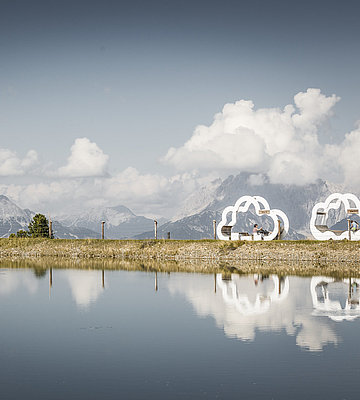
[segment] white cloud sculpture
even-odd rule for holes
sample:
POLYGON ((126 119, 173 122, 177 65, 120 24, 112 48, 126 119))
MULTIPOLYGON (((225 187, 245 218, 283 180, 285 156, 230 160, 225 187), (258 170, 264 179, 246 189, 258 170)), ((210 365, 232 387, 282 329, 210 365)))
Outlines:
POLYGON ((343 203, 347 214, 354 214, 359 215, 360 209, 360 201, 354 194, 348 193, 344 194, 338 193, 333 193, 323 202, 317 203, 313 208, 310 223, 310 230, 315 239, 320 240, 330 240, 328 239, 339 240, 347 239, 354 240, 360 240, 360 230, 355 232, 346 230, 344 231, 338 231, 330 230, 326 223, 330 210, 338 210, 343 203), (320 222, 316 223, 318 218, 320 218, 320 222))
POLYGON ((269 241, 274 239, 278 236, 279 232, 278 220, 281 219, 283 222, 283 228, 280 235, 281 238, 285 237, 289 229, 289 221, 285 213, 278 209, 271 209, 267 200, 260 196, 242 196, 237 201, 234 206, 228 206, 223 210, 221 222, 217 225, 217 235, 219 239, 224 240, 262 240, 262 236, 259 234, 255 234, 251 236, 247 235, 242 235, 238 233, 232 232, 230 236, 223 233, 223 227, 226 226, 233 227, 236 223, 237 217, 237 213, 240 212, 244 213, 248 211, 250 206, 253 205, 258 216, 267 215, 273 220, 274 227, 272 232, 268 235, 263 237, 263 240, 269 241), (231 221, 228 223, 227 215, 231 212, 231 221))

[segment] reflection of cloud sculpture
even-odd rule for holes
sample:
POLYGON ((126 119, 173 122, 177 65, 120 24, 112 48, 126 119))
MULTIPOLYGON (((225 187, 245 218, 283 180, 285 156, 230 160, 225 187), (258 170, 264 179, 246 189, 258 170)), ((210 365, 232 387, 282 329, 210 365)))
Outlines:
POLYGON ((289 229, 289 222, 287 216, 283 211, 276 209, 271 209, 267 201, 262 196, 242 196, 237 201, 234 206, 229 206, 224 209, 222 215, 222 219, 217 228, 217 234, 219 239, 224 240, 262 240, 261 234, 255 234, 252 236, 231 232, 231 228, 236 224, 237 216, 238 212, 244 213, 248 211, 250 206, 253 205, 258 216, 267 215, 272 219, 274 225, 273 230, 269 235, 263 237, 263 240, 273 240, 278 236, 279 230, 278 221, 280 218, 283 222, 283 228, 281 231, 281 238, 285 237, 289 229), (223 231, 225 227, 229 227, 231 233, 227 234, 223 231), (228 223, 227 215, 231 212, 231 221, 228 223))
POLYGON ((281 289, 281 283, 278 277, 274 275, 271 277, 274 284, 274 289, 270 293, 265 295, 260 293, 256 294, 255 302, 251 302, 246 294, 239 293, 234 280, 222 281, 222 274, 217 274, 216 280, 218 286, 221 290, 224 300, 227 304, 235 306, 238 311, 244 315, 250 315, 261 314, 267 312, 272 302, 278 302, 286 299, 289 292, 289 281, 288 277, 285 278, 283 291, 281 289))
POLYGON ((78 306, 86 307, 92 302, 96 301, 102 291, 101 282, 101 271, 91 271, 71 270, 66 271, 62 271, 68 281, 71 288, 72 294, 78 306))
POLYGON ((314 310, 313 315, 320 316, 325 316, 337 322, 345 320, 350 321, 359 317, 360 315, 359 299, 360 281, 355 279, 350 280, 345 278, 343 281, 337 281, 333 278, 325 277, 313 277, 310 286, 314 310))
MULTIPOLYGON (((332 326, 333 322, 327 318, 323 318, 312 315, 312 301, 309 289, 309 279, 290 277, 281 282, 275 277, 271 276, 255 285, 253 276, 240 276, 233 273, 231 280, 236 287, 224 284, 215 294, 213 289, 214 283, 212 276, 172 276, 167 284, 170 292, 174 294, 183 294, 193 306, 199 316, 212 316, 215 320, 218 327, 222 328, 227 336, 237 338, 241 340, 254 340, 256 336, 256 331, 277 332, 284 330, 287 334, 296 336, 296 344, 312 351, 320 351, 326 345, 330 343, 338 344, 338 338, 332 326), (262 308, 260 313, 256 308, 257 298, 268 298, 271 294, 272 301, 263 301, 268 304, 262 308), (237 305, 233 293, 237 292, 239 298, 246 297, 251 307, 241 307, 247 302, 239 302, 237 305), (278 298, 275 293, 279 286, 277 282, 281 284, 281 293, 278 298), (223 292, 224 286, 227 290, 227 294, 224 299, 223 292)), ((216 276, 216 283, 220 282, 216 276)))
MULTIPOLYGON (((310 223, 310 230, 315 239, 320 240, 327 240, 331 239, 336 240, 349 239, 349 234, 348 230, 342 231, 332 231, 327 225, 328 214, 330 210, 338 210, 343 203, 347 214, 355 214, 359 215, 360 209, 360 201, 356 196, 350 193, 342 194, 338 193, 334 193, 327 198, 324 202, 317 203, 313 208, 310 223), (353 206, 350 204, 353 203, 353 206)), ((355 232, 351 232, 351 240, 360 240, 360 230, 355 232)))
POLYGON ((19 289, 24 288, 30 293, 33 294, 37 292, 39 284, 37 279, 33 274, 32 270, 1 270, 0 275, 0 295, 7 295, 19 289))

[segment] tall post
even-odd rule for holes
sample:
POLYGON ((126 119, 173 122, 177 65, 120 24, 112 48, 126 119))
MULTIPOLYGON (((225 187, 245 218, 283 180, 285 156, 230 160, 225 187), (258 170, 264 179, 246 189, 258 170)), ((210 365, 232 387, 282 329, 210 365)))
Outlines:
POLYGON ((49 219, 49 238, 52 238, 52 222, 50 216, 49 219))
POLYGON ((216 294, 217 289, 216 274, 215 272, 214 274, 214 291, 216 294))
POLYGON ((280 240, 281 236, 281 222, 278 218, 278 233, 277 237, 278 235, 277 239, 280 240))
POLYGON ((104 290, 105 286, 105 277, 104 270, 102 270, 102 287, 104 290))
POLYGON ((213 230, 214 240, 216 240, 216 220, 213 220, 213 230))
POLYGON ((155 271, 155 290, 157 293, 158 289, 158 282, 157 275, 157 271, 155 271))
POLYGON ((104 239, 104 231, 105 221, 102 221, 101 224, 102 225, 101 232, 101 238, 104 239))
POLYGON ((157 220, 154 220, 154 230, 155 240, 157 240, 157 220))
POLYGON ((351 221, 352 220, 348 219, 348 230, 349 240, 351 240, 351 221))
POLYGON ((167 232, 167 238, 169 241, 170 237, 170 232, 167 232))

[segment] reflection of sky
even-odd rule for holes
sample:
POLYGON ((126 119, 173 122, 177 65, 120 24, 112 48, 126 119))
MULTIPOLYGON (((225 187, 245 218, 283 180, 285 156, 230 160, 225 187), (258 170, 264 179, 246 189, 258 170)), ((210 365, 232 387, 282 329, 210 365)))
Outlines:
MULTIPOLYGON (((212 316, 215 320, 217 326, 224 330, 226 336, 236 338, 243 341, 254 341, 258 332, 276 332, 285 331, 287 335, 296 336, 296 345, 314 351, 319 351, 329 344, 338 344, 340 339, 337 329, 341 321, 350 321, 360 316, 359 299, 359 286, 356 280, 335 281, 333 278, 321 277, 306 278, 290 277, 279 278, 275 275, 265 276, 258 275, 250 276, 241 276, 234 274, 227 278, 219 274, 215 276, 190 274, 172 274, 170 278, 159 283, 160 294, 166 287, 171 294, 180 294, 190 302, 199 317, 212 316), (216 292, 213 290, 216 283, 216 292)), ((90 304, 98 301, 103 292, 102 281, 102 272, 98 270, 53 270, 53 281, 52 294, 63 296, 69 288, 74 302, 81 309, 88 308, 90 304)), ((0 296, 9 296, 16 293, 24 295, 28 293, 41 295, 41 289, 49 285, 49 279, 38 278, 31 269, 23 270, 0 270, 0 296)))
POLYGON ((286 278, 282 285, 282 290, 285 289, 286 280, 288 280, 289 290, 285 298, 273 297, 276 283, 272 276, 263 281, 259 280, 256 286, 254 276, 243 277, 236 275, 232 275, 232 281, 224 280, 223 285, 228 287, 227 295, 224 295, 224 290, 218 286, 216 294, 210 290, 208 282, 201 276, 194 276, 185 286, 175 278, 170 281, 168 287, 171 293, 178 293, 184 295, 191 303, 199 316, 211 316, 215 319, 217 326, 223 328, 226 335, 230 337, 235 337, 241 340, 254 340, 256 336, 256 331, 277 332, 284 330, 289 335, 295 335, 297 345, 312 351, 322 350, 324 346, 331 343, 336 344, 340 341, 332 323, 329 319, 321 318, 312 315, 313 308, 308 279, 292 277, 286 278), (233 294, 232 301, 229 301, 229 292, 233 294), (236 292, 230 286, 236 286, 236 292))
POLYGON ((38 282, 34 275, 33 270, 0 270, 0 295, 7 295, 17 290, 20 290, 24 288, 31 294, 35 293, 38 289, 38 282))
MULTIPOLYGON (((84 270, 53 270, 53 284, 54 290, 60 284, 59 280, 66 281, 70 288, 72 297, 78 306, 84 308, 88 307, 93 302, 97 301, 104 288, 102 286, 102 280, 101 271, 97 270, 92 271, 84 270)), ((32 269, 26 269, 22 270, 0 270, 0 295, 9 295, 25 288, 31 295, 39 291, 39 278, 36 277, 32 269)))

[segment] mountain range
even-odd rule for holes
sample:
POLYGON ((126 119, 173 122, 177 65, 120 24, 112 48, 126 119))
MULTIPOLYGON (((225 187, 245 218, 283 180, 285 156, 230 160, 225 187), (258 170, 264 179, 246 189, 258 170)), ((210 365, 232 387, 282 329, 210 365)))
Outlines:
POLYGON ((72 229, 76 229, 85 228, 96 232, 101 232, 101 221, 105 221, 105 238, 110 239, 118 239, 131 238, 145 231, 152 229, 154 225, 154 220, 141 216, 137 216, 127 207, 120 205, 115 207, 95 208, 80 214, 69 216, 58 216, 57 219, 64 225, 72 229))
MULTIPOLYGON (((207 238, 213 238, 213 220, 220 222, 223 209, 235 203, 242 195, 261 196, 267 200, 272 208, 280 209, 286 213, 290 222, 290 229, 286 239, 302 239, 310 236, 309 223, 312 209, 315 203, 325 200, 327 196, 335 191, 342 191, 342 187, 337 187, 320 179, 315 183, 302 186, 279 184, 272 184, 266 176, 254 181, 250 173, 241 173, 235 176, 231 175, 223 181, 218 180, 210 185, 208 191, 206 186, 199 191, 199 198, 209 200, 203 203, 201 208, 196 194, 192 194, 186 202, 185 209, 189 215, 161 226, 158 230, 158 237, 166 239, 168 231, 172 239, 181 239, 190 238, 194 239, 207 238), (191 204, 193 204, 196 212, 191 215, 191 204)), ((243 231, 252 232, 253 226, 256 222, 268 230, 273 230, 272 223, 267 216, 259 217, 255 214, 255 210, 250 208, 246 213, 238 214, 237 222, 233 229, 235 231, 243 231)), ((332 226, 340 219, 345 217, 344 211, 340 210, 329 217, 328 225, 332 226)), ((153 230, 136 236, 137 239, 154 237, 153 230)), ((180 215, 185 213, 180 210, 180 215)))
MULTIPOLYGON (((328 195, 336 191, 343 192, 342 188, 321 180, 315 183, 301 186, 280 184, 272 184, 266 176, 256 179, 249 173, 241 173, 235 176, 231 175, 223 181, 219 179, 195 192, 186 199, 183 208, 179 210, 178 217, 169 222, 163 219, 158 219, 158 238, 166 238, 169 232, 172 239, 194 239, 213 238, 213 220, 221 221, 222 212, 226 206, 233 205, 243 195, 255 195, 264 197, 269 203, 272 208, 280 209, 286 213, 290 222, 290 229, 287 239, 301 239, 310 236, 309 223, 312 209, 315 203, 325 200, 328 195)), ((101 222, 105 220, 105 238, 112 239, 133 238, 137 239, 154 238, 154 220, 141 216, 137 216, 127 207, 121 205, 114 207, 95 208, 76 215, 58 215, 53 222, 53 228, 56 238, 101 238, 101 222)), ((22 209, 5 196, 0 196, 0 237, 6 237, 20 229, 26 229, 34 213, 27 209, 22 209)), ((259 218, 251 207, 246 213, 239 213, 234 231, 246 231, 251 232, 255 222, 269 231, 273 229, 272 222, 266 215, 259 218)), ((330 227, 342 220, 347 216, 342 208, 332 212, 327 223, 330 227)))

